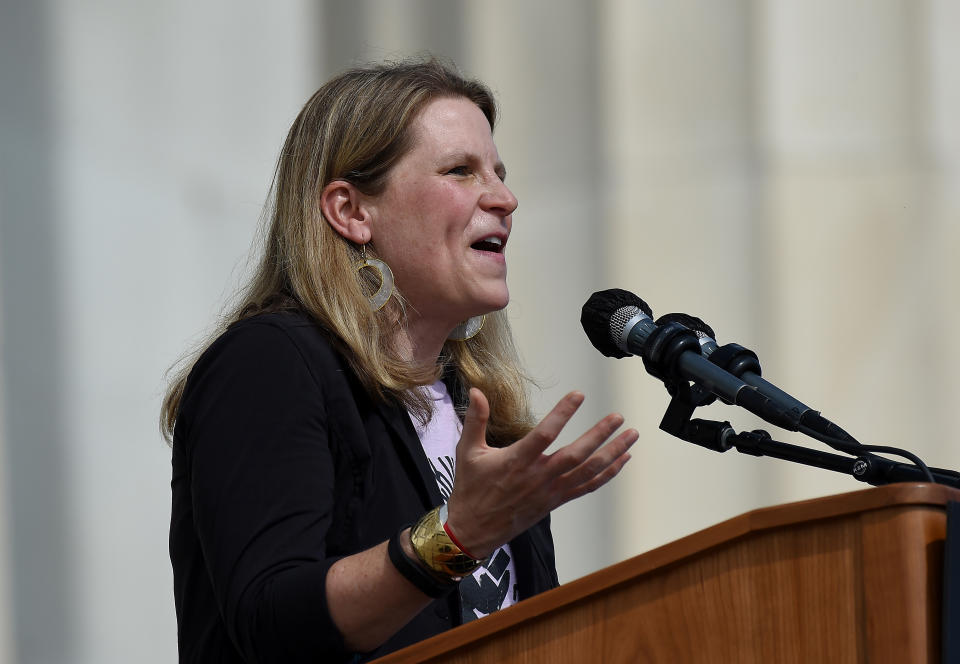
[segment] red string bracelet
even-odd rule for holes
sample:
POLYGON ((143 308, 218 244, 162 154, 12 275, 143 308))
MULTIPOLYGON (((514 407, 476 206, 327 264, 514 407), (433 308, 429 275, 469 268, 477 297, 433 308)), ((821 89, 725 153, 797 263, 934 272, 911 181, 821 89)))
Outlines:
POLYGON ((458 540, 454 535, 451 530, 448 524, 446 521, 443 525, 445 531, 453 543, 459 548, 462 553, 475 560, 482 560, 478 557, 469 552, 458 540))
MULTIPOLYGON (((450 539, 460 550, 464 554, 470 558, 478 561, 482 559, 474 555, 467 550, 454 535, 445 518, 443 524, 444 530, 450 539)), ((445 516, 446 510, 443 510, 445 516)))

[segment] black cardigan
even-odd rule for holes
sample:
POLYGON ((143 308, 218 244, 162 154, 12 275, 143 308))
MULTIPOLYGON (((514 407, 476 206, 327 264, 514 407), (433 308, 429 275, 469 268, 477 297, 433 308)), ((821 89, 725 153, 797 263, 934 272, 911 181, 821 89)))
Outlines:
MULTIPOLYGON (((325 576, 334 561, 378 544, 443 500, 406 410, 396 404, 373 400, 315 322, 300 313, 273 313, 254 317, 235 324, 204 353, 189 375, 174 434, 170 543, 181 662, 311 662, 366 661, 451 628, 460 621, 459 595, 455 592, 433 602, 380 648, 356 659, 346 649, 326 607, 325 576)), ((548 518, 510 542, 516 565, 520 600, 558 585, 548 518)))

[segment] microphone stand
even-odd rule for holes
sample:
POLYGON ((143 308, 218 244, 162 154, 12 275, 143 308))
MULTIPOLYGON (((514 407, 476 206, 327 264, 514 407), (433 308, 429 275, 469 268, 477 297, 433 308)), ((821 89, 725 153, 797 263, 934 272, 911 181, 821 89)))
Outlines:
MULTIPOLYGON (((672 398, 660 424, 660 429, 685 441, 722 453, 730 449, 757 457, 766 456, 842 473, 874 486, 898 482, 930 481, 924 472, 915 465, 896 462, 864 451, 861 455, 847 457, 773 440, 768 432, 761 430, 737 433, 730 423, 690 418, 696 408, 711 403, 715 397, 698 386, 692 386, 686 382, 671 382, 666 384, 672 398)), ((947 469, 929 468, 935 483, 960 488, 960 474, 947 469)))

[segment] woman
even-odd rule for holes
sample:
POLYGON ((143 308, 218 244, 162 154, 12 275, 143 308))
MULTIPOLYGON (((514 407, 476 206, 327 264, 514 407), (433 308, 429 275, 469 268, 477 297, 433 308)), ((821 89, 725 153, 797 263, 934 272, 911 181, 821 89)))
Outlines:
POLYGON ((534 427, 503 310, 508 300, 504 254, 517 201, 504 183, 505 172, 492 139, 496 107, 488 89, 433 61, 355 69, 329 81, 306 103, 285 140, 274 183, 272 216, 260 268, 212 343, 173 382, 164 404, 162 425, 173 446, 173 502, 170 543, 174 572, 181 661, 253 662, 356 661, 373 658, 557 585, 548 512, 605 483, 621 469, 638 434, 630 429, 612 438, 623 418, 610 414, 580 437, 550 455, 545 453, 584 398, 571 392, 534 427))

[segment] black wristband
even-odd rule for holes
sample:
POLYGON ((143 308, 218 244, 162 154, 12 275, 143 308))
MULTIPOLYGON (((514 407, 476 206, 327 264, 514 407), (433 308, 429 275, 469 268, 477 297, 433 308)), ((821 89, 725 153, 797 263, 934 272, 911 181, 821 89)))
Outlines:
POLYGON ((388 555, 393 565, 403 577, 429 597, 437 598, 446 594, 456 586, 458 582, 454 579, 444 580, 431 573, 418 562, 412 560, 405 554, 400 543, 400 538, 406 527, 404 527, 390 538, 388 545, 388 555))

